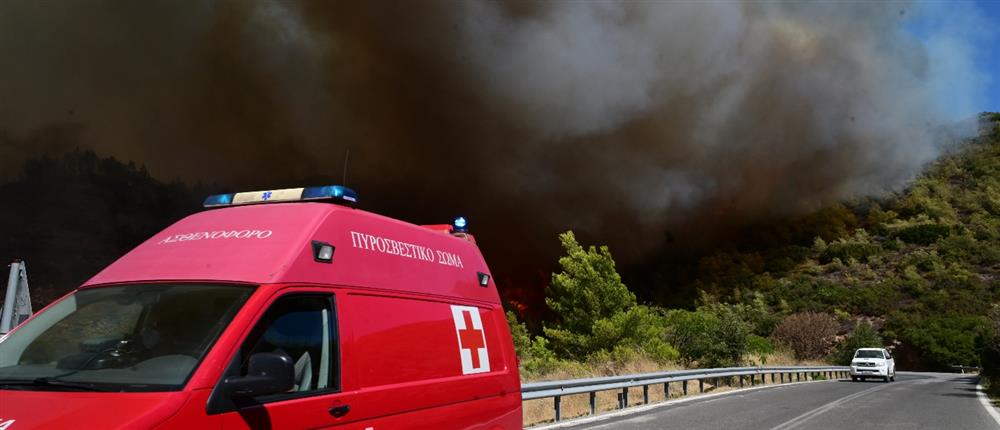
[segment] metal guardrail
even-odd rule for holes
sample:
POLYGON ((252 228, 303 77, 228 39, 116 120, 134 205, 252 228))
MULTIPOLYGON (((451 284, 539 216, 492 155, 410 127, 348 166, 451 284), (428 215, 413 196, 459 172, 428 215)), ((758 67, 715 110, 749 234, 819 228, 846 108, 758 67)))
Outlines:
POLYGON ((952 364, 951 368, 956 369, 959 373, 964 374, 968 373, 967 372, 967 371, 972 372, 976 372, 977 374, 980 370, 980 368, 976 366, 953 365, 952 364))
POLYGON ((563 396, 589 393, 590 415, 597 414, 597 392, 615 390, 622 390, 618 395, 618 409, 623 409, 629 406, 629 388, 642 387, 643 393, 643 404, 649 404, 649 390, 651 386, 662 386, 665 398, 670 399, 670 383, 680 383, 684 395, 688 395, 688 381, 697 381, 699 392, 704 392, 705 380, 715 380, 714 386, 718 386, 723 379, 734 385, 733 378, 738 378, 740 388, 748 382, 750 386, 759 384, 765 384, 768 374, 773 385, 778 378, 784 384, 787 374, 789 382, 808 380, 811 374, 814 380, 819 374, 827 378, 846 377, 851 368, 842 366, 788 366, 786 367, 743 367, 685 370, 605 377, 531 383, 522 385, 522 400, 552 398, 556 422, 561 421, 561 405, 563 396))

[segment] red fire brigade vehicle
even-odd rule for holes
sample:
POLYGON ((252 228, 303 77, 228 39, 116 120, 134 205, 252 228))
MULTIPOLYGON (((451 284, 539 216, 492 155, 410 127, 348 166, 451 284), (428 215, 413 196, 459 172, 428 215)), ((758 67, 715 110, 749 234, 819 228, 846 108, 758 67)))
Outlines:
POLYGON ((352 208, 357 195, 341 185, 216 195, 206 199, 207 210, 182 219, 120 258, 77 289, 35 314, 0 341, 0 430, 55 429, 460 429, 522 429, 520 385, 515 353, 497 291, 486 264, 462 217, 450 225, 419 226, 352 208))

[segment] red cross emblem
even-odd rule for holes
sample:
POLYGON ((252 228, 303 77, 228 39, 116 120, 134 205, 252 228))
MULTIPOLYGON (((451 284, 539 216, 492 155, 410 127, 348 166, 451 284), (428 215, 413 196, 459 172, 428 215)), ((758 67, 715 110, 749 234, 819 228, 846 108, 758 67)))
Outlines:
POLYGON ((459 336, 462 349, 467 349, 471 350, 472 367, 477 368, 481 367, 478 354, 478 350, 484 347, 483 336, 483 331, 474 328, 472 321, 472 313, 467 311, 462 311, 466 328, 459 330, 459 336))
POLYGON ((490 368, 487 346, 479 309, 475 307, 459 306, 451 306, 456 330, 460 357, 462 364, 463 374, 488 372, 490 368))

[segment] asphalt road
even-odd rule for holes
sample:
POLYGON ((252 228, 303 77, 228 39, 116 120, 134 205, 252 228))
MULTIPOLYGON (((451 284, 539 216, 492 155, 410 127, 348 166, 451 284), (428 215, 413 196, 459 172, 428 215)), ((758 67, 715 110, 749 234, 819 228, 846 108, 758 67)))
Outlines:
POLYGON ((645 412, 569 427, 574 430, 593 429, 764 429, 782 430, 803 429, 1000 429, 981 404, 977 396, 975 376, 953 374, 907 373, 900 372, 893 383, 871 382, 854 382, 843 380, 774 387, 660 407, 645 412))

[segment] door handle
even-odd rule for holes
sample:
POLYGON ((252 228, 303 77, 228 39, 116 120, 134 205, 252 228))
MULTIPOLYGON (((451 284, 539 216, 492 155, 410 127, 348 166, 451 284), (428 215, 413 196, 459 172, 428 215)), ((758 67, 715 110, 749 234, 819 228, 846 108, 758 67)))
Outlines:
POLYGON ((329 408, 329 414, 333 416, 338 418, 343 416, 349 413, 350 409, 349 405, 341 405, 337 406, 329 408))

